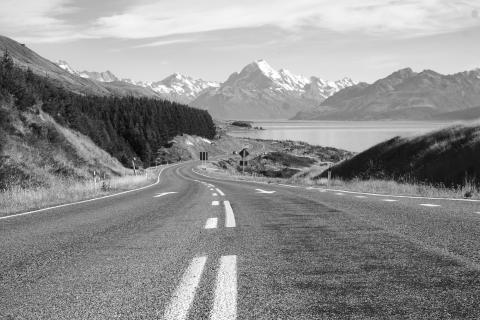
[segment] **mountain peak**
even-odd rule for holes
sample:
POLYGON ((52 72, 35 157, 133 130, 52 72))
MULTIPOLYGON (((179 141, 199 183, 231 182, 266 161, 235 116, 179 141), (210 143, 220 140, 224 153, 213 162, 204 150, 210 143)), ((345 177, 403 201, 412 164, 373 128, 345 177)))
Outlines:
POLYGON ((386 78, 399 78, 403 79, 411 77, 415 75, 416 73, 409 67, 408 67, 396 71, 386 78))
POLYGON ((71 74, 77 75, 79 73, 73 69, 69 64, 69 63, 64 60, 58 60, 56 63, 59 67, 68 72, 71 74))
POLYGON ((263 59, 259 59, 251 63, 244 68, 241 72, 242 73, 248 73, 248 74, 252 73, 259 72, 271 79, 280 79, 281 77, 279 73, 274 69, 263 59))

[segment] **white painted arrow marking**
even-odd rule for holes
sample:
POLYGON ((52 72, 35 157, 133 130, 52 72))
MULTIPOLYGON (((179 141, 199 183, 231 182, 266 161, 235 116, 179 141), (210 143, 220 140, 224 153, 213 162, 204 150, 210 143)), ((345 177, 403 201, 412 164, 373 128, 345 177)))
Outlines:
POLYGON ((432 204, 426 203, 428 204, 420 204, 420 206, 429 207, 440 207, 440 205, 436 204, 432 204))
POLYGON ((163 192, 165 193, 160 193, 153 197, 157 198, 155 197, 160 197, 170 194, 179 193, 177 192, 163 192))
POLYGON ((264 194, 272 194, 276 192, 277 191, 269 191, 261 189, 254 189, 257 190, 257 193, 264 194))

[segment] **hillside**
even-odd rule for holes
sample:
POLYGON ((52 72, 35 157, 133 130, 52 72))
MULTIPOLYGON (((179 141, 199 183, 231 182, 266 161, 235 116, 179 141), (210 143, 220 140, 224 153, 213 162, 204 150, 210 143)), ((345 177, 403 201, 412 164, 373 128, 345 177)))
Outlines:
POLYGON ((452 118, 448 118, 450 112, 455 112, 477 107, 480 100, 480 69, 462 72, 450 75, 443 75, 431 70, 425 70, 418 73, 407 68, 395 72, 388 76, 375 82, 370 85, 362 83, 342 90, 328 98, 313 112, 297 114, 293 119, 340 120, 365 120, 388 119, 423 120, 434 119, 437 115, 444 114, 442 118, 448 120, 455 119, 455 114, 451 114, 452 118))
POLYGON ((19 112, 32 112, 36 114, 47 113, 59 124, 67 128, 77 131, 90 138, 95 144, 109 153, 125 165, 129 165, 133 157, 138 158, 147 165, 154 163, 157 148, 165 144, 176 135, 187 133, 212 138, 215 134, 215 127, 212 119, 206 111, 197 109, 163 100, 144 98, 99 96, 93 95, 79 95, 58 87, 52 79, 39 76, 30 70, 26 71, 15 65, 13 61, 8 55, 4 55, 0 63, 0 105, 7 109, 6 116, 19 112))
POLYGON ((247 65, 239 72, 232 73, 227 80, 218 87, 205 90, 190 104, 194 106, 208 110, 214 117, 222 119, 287 119, 293 116, 298 112, 312 110, 325 99, 341 89, 356 83, 348 78, 336 81, 326 81, 316 77, 307 78, 302 76, 293 74, 285 69, 275 70, 264 60, 258 60, 247 65))
POLYGON ((106 83, 85 78, 66 71, 54 63, 42 57, 27 47, 9 38, 0 35, 0 57, 7 51, 14 61, 16 65, 22 68, 29 69, 34 73, 41 76, 47 77, 55 84, 75 93, 105 96, 110 95, 126 96, 145 97, 160 98, 160 96, 149 88, 145 88, 122 82, 116 82, 106 83))
MULTIPOLYGON (((467 125, 459 125, 420 136, 409 138, 397 137, 379 144, 359 154, 352 158, 332 167, 332 177, 344 179, 390 179, 402 182, 427 183, 439 186, 454 187, 464 185, 466 180, 478 185, 480 181, 480 125, 476 124, 467 125)), ((326 171, 321 175, 326 176, 326 171)))

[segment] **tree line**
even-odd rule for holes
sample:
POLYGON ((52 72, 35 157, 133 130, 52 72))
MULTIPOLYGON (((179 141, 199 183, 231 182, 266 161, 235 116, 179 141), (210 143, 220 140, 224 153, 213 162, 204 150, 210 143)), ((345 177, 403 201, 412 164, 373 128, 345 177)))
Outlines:
POLYGON ((154 162, 157 149, 166 144, 175 136, 185 133, 209 138, 213 138, 215 134, 215 127, 212 119, 208 112, 170 101, 145 98, 106 96, 82 95, 71 92, 49 79, 35 74, 29 69, 25 70, 15 65, 10 55, 6 51, 0 62, 0 103, 10 102, 16 108, 23 111, 34 106, 41 106, 42 110, 52 116, 56 121, 89 137, 99 146, 121 161, 125 165, 129 165, 133 157, 137 157, 148 166, 154 162))

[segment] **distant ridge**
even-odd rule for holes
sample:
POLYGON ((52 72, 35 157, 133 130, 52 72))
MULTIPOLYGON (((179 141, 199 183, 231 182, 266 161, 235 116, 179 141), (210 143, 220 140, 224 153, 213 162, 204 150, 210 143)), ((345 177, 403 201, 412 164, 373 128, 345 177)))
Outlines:
POLYGON ((397 71, 386 77, 378 80, 371 85, 363 83, 341 90, 322 102, 320 106, 311 112, 299 113, 292 119, 342 120, 402 119, 415 120, 424 120, 435 119, 454 120, 461 116, 462 110, 478 107, 480 102, 480 69, 456 73, 451 75, 443 75, 431 70, 427 70, 417 73, 408 67, 397 71))
POLYGON ((0 36, 0 53, 2 56, 6 49, 17 65, 24 68, 28 68, 36 74, 48 77, 59 85, 70 91, 81 94, 108 95, 127 96, 144 97, 161 98, 159 95, 150 89, 128 84, 117 85, 113 82, 106 85, 103 83, 84 78, 80 76, 66 71, 54 63, 42 57, 27 47, 5 36, 0 36))

